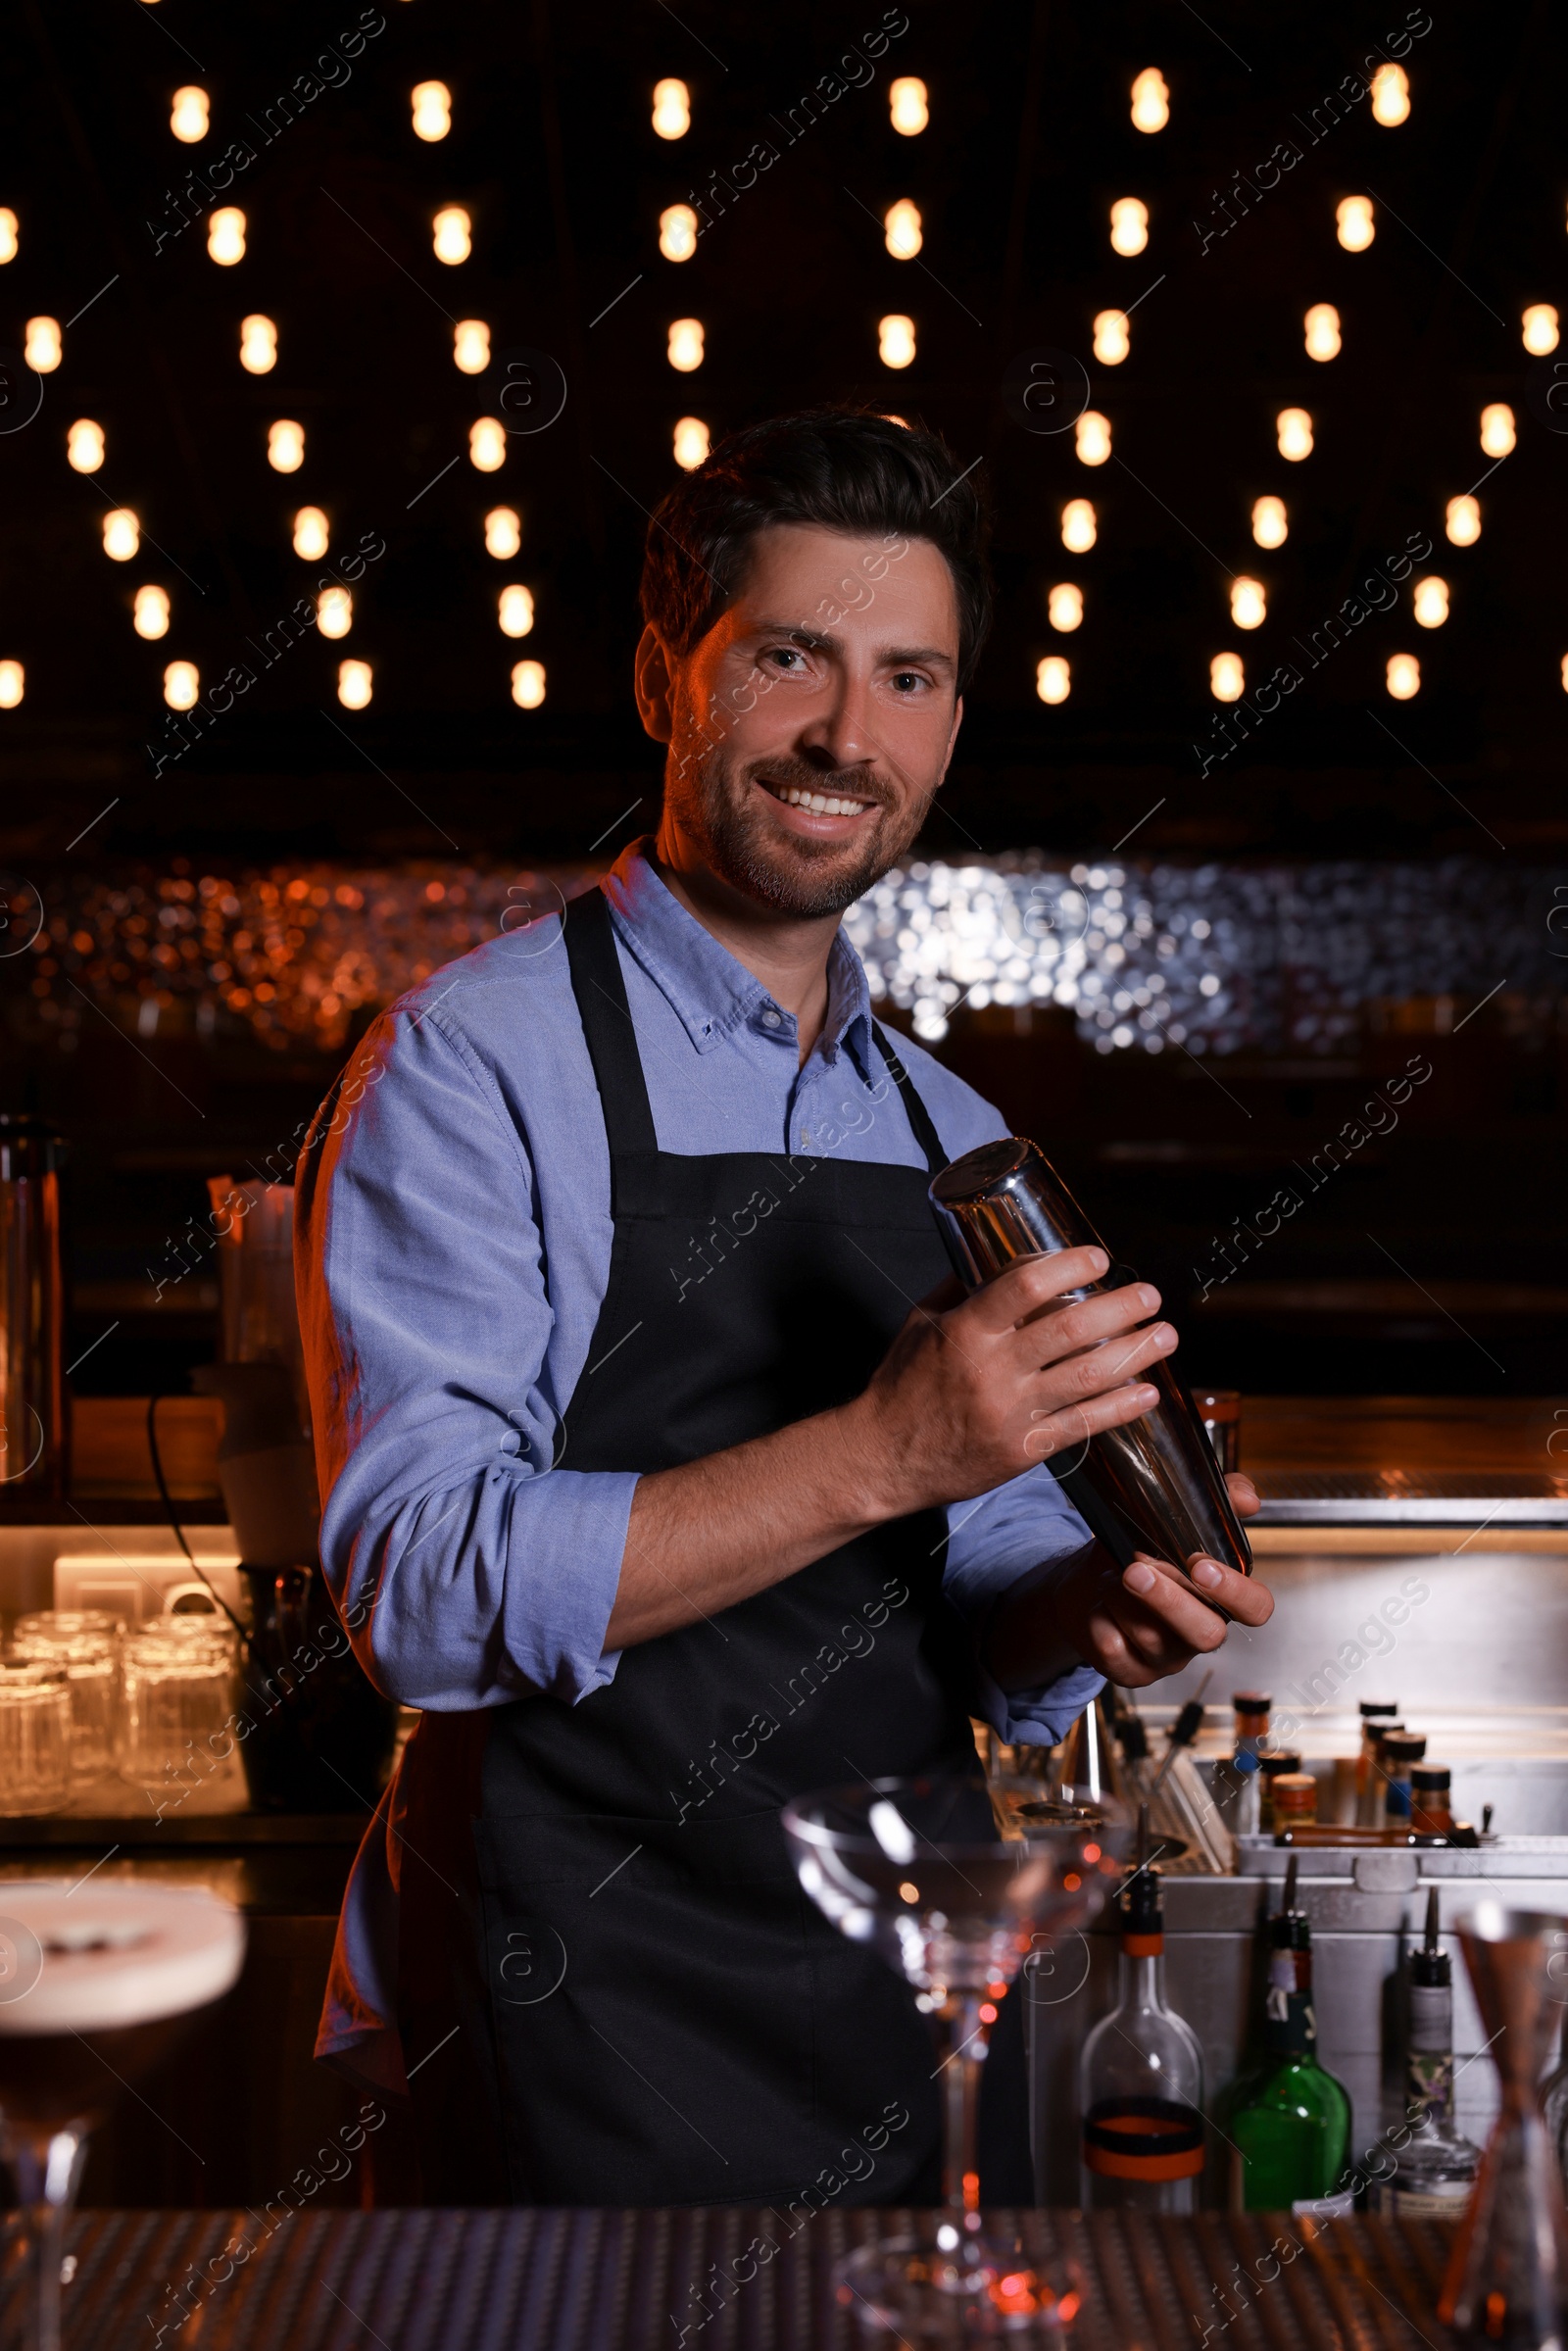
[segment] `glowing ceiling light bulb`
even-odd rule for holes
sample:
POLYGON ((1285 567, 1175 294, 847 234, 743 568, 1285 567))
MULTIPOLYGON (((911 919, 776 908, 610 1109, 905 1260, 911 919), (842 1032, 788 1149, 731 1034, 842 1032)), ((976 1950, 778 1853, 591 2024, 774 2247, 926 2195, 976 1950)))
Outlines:
POLYGON ((1482 411, 1480 426, 1480 444, 1484 453, 1498 460, 1511 454, 1516 445, 1516 430, 1513 411, 1507 404, 1496 403, 1486 406, 1482 411))
POLYGON ((665 259, 678 264, 693 257, 697 247, 699 228, 698 216, 690 205, 678 204, 667 208, 660 215, 659 250, 665 259))
POLYGON ((192 85, 176 89, 172 103, 171 128, 175 138, 184 143, 198 143, 207 136, 209 125, 209 100, 207 92, 199 86, 192 85))
POLYGON ((327 553, 329 544, 328 518, 322 509, 308 505, 295 514, 292 535, 293 552, 305 561, 318 561, 327 553))
POLYGON ((1448 617, 1449 593, 1447 583, 1440 577, 1428 576, 1415 582, 1412 592, 1413 614, 1418 624, 1431 629, 1443 625, 1448 617))
POLYGON ((454 328, 454 357, 457 367, 466 374, 483 373, 490 364, 490 331, 487 322, 471 319, 456 321, 454 328))
POLYGON ((448 206, 437 211, 432 220, 432 245, 436 258, 450 266, 456 266, 466 261, 471 253, 471 220, 466 210, 459 206, 448 206))
POLYGON ((1060 534, 1063 546, 1071 553, 1085 553, 1095 545, 1097 536, 1097 520, 1094 506, 1086 498, 1067 501, 1062 510, 1060 534))
POLYGON ((922 218, 918 208, 910 198, 901 198, 890 206, 884 218, 885 241, 887 250, 895 259, 906 260, 913 258, 920 252, 923 242, 922 218))
POLYGON ((1402 701, 1413 698, 1419 691, 1421 682, 1419 661, 1409 654, 1396 654, 1389 658, 1386 670, 1387 689, 1391 697, 1402 701))
POLYGON ((484 522, 484 541, 487 553, 500 560, 512 560, 520 550, 520 517, 514 509, 499 506, 487 513, 484 522))
POLYGON ((1385 63, 1375 70, 1371 82, 1371 110, 1375 121, 1383 126, 1393 127, 1401 125, 1409 117, 1410 107, 1408 78, 1403 69, 1396 64, 1385 63))
POLYGON ((350 659, 339 663, 337 677, 337 694, 341 706, 352 710, 367 709, 372 698, 373 683, 371 664, 366 661, 350 659))
POLYGON ((674 428, 672 447, 674 461, 683 470, 694 470, 706 464, 710 450, 710 428, 703 420, 688 416, 678 420, 674 428))
POLYGON ((1061 633, 1069 633, 1081 626, 1083 615, 1083 598, 1081 589, 1073 583, 1058 583, 1050 587, 1048 595, 1048 618, 1051 628, 1061 633))
POLYGON ((102 426, 90 419, 76 419, 68 429, 68 462, 73 468, 83 473, 93 473, 103 465, 105 454, 105 438, 102 426))
POLYGON ((1093 466, 1105 463, 1111 455, 1111 427, 1108 419, 1099 412, 1086 411, 1075 421, 1075 454, 1081 463, 1093 466))
POLYGON ((498 609, 500 629, 509 637, 519 638, 531 632, 534 624, 534 601, 531 591, 525 586, 514 583, 503 588, 500 593, 498 609))
POLYGON ((1342 200, 1336 209, 1337 237, 1343 248, 1350 252, 1362 252, 1372 244, 1376 233, 1373 204, 1368 197, 1352 196, 1342 200))
POLYGON ((324 638, 340 639, 350 631, 353 621, 352 596, 347 587, 330 584, 319 592, 317 608, 318 628, 324 638))
POLYGON ((499 469, 505 461, 507 434, 501 421, 492 417, 484 417, 476 420, 469 430, 469 446, 470 462, 476 469, 488 472, 499 469))
POLYGON ((57 319, 47 317, 35 317, 25 320, 24 354, 26 365, 41 373, 53 371, 60 367, 63 355, 63 331, 57 319))
POLYGON ((896 369, 901 369, 910 365, 916 356, 916 343, 914 322, 907 315, 894 314, 881 318, 878 322, 878 356, 883 365, 896 369))
POLYGON ((1304 346, 1307 356, 1318 362, 1328 362, 1339 356, 1342 346, 1340 316, 1336 308, 1329 304, 1316 304, 1307 309, 1304 319, 1304 346))
POLYGON ((520 709, 531 710, 538 708, 544 702, 546 691, 546 673, 544 665, 536 660, 523 660, 514 665, 511 674, 512 699, 520 709))
POLYGON ((268 434, 268 460, 272 468, 281 472, 291 472, 300 468, 303 463, 305 450, 305 429, 297 420, 281 419, 270 424, 268 434))
POLYGON ((705 354, 705 330, 701 321, 694 318, 682 318, 671 322, 667 334, 667 356, 669 365, 680 372, 691 372, 702 366, 705 354))
POLYGON ((1114 251, 1123 256, 1132 257, 1141 253, 1147 248, 1149 213, 1147 205, 1137 198, 1125 197, 1115 201, 1110 208, 1110 242, 1114 251))
POLYGON ((906 136, 917 135, 927 127, 929 120, 928 91, 924 81, 911 75, 894 78, 889 87, 890 122, 895 131, 906 136))
POLYGON ((24 690, 24 665, 19 661, 8 659, 0 661, 0 709, 14 709, 23 702, 24 690))
POLYGON ((240 363, 244 370, 259 374, 269 372, 275 367, 277 355, 277 332, 274 320, 263 315, 247 315, 241 321, 240 363))
POLYGON ((164 697, 167 706, 177 711, 192 709, 199 698, 200 676, 195 664, 187 661, 175 661, 166 666, 163 677, 164 697))
POLYGON ((1559 319, 1556 308, 1548 304, 1536 304, 1527 307, 1522 313, 1522 339, 1525 347, 1533 356, 1545 356, 1557 348, 1559 337, 1559 319))
POLYGON ((114 509, 105 514, 103 520, 103 543, 106 554, 114 561, 130 561, 139 551, 139 522, 135 512, 127 509, 114 509))
POLYGON ((245 213, 238 207, 221 207, 209 217, 208 252, 214 261, 221 266, 234 266, 245 256, 247 220, 245 213))
POLYGON ((1312 421, 1309 413, 1298 408, 1291 408, 1280 412, 1276 419, 1277 443, 1281 456, 1295 463, 1303 460, 1312 452, 1313 444, 1312 421))
POLYGON ((1214 699, 1223 702, 1232 702, 1239 700, 1245 689, 1245 669, 1240 656, 1232 652, 1224 652, 1213 657, 1210 663, 1210 690, 1214 699))
POLYGON ((1136 128, 1148 133, 1158 132, 1169 122, 1169 89, 1160 71, 1152 67, 1139 72, 1131 86, 1131 119, 1136 128))
POLYGON ((675 140, 686 134, 691 124, 689 85, 677 78, 664 78, 655 84, 652 120, 652 126, 657 134, 666 140, 675 140))
POLYGON ((0 266, 15 260, 19 245, 19 220, 15 211, 8 207, 0 207, 0 266))
POLYGON ((1284 501, 1276 496, 1264 496, 1255 501, 1251 510, 1251 529, 1254 542, 1265 549, 1275 549, 1284 544, 1288 535, 1288 515, 1284 501))
POLYGON ((438 80, 427 80, 415 85, 411 93, 412 122, 415 133, 422 141, 433 142, 446 138, 451 128, 451 94, 448 85, 438 80))
POLYGON ((1049 705, 1058 705, 1068 698, 1071 686, 1070 664, 1063 656, 1047 656, 1038 662, 1036 677, 1036 689, 1039 700, 1049 705))
POLYGON ((1472 545, 1480 538, 1482 526, 1479 501, 1472 495, 1466 494, 1446 501, 1445 532, 1451 543, 1463 547, 1472 545))
POLYGON ((143 585, 135 591, 133 603, 133 626, 136 633, 145 640, 159 640, 169 632, 171 605, 168 591, 157 585, 143 585))
POLYGON ((1253 579, 1242 577, 1232 581, 1230 596, 1231 615, 1235 625, 1246 630, 1260 626, 1266 616, 1266 594, 1263 584, 1253 579))
POLYGON ((1118 365, 1127 358, 1130 347, 1130 323, 1127 315, 1118 310, 1107 310, 1096 315, 1094 321, 1093 355, 1102 365, 1118 365))

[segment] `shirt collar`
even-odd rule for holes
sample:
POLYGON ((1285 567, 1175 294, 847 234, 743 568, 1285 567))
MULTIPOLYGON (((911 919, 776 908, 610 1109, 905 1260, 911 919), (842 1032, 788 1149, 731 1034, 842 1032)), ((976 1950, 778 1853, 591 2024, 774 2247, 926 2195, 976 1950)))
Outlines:
MULTIPOLYGON (((652 835, 627 847, 606 878, 604 885, 617 934, 669 1004, 699 1053, 707 1053, 772 1002, 768 992, 686 908, 658 875, 651 861, 652 835)), ((828 1008, 818 1050, 830 1064, 847 1042, 863 1064, 869 1050, 870 996, 859 956, 841 930, 835 934, 828 959, 828 1008)))

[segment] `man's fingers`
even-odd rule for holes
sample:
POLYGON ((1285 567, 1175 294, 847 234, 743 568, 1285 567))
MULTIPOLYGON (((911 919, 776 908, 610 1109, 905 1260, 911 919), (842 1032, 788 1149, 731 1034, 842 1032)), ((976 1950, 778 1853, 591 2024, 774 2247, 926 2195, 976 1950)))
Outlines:
POLYGON ((1211 1558, 1195 1553, 1187 1566, 1193 1582, 1231 1616, 1250 1626, 1260 1626, 1268 1621, 1274 1610, 1273 1595, 1269 1588, 1254 1577, 1247 1577, 1211 1558))
POLYGON ((1192 1651, 1216 1649, 1224 1641, 1225 1621, 1165 1564, 1138 1558, 1122 1573, 1120 1596, 1148 1612, 1148 1617, 1192 1651))
POLYGON ((1244 1473, 1232 1472, 1226 1474, 1226 1483, 1232 1504, 1240 1516, 1251 1516, 1261 1509, 1261 1501, 1253 1482, 1244 1473))
POLYGON ((1134 1383, 1041 1415, 1024 1440, 1024 1451, 1030 1462, 1040 1462, 1084 1446, 1091 1436, 1144 1415, 1158 1402, 1158 1391, 1134 1383))
POLYGON ((968 1300, 968 1310, 979 1330, 999 1334, 1019 1324, 1072 1289, 1081 1288, 1102 1277, 1109 1265, 1103 1249, 1080 1248, 1018 1262, 982 1286, 968 1300))

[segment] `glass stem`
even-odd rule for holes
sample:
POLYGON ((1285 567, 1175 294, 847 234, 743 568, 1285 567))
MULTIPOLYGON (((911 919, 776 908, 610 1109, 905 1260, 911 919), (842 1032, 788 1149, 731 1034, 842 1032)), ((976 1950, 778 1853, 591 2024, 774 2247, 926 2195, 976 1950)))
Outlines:
POLYGON ((943 2081, 944 2145, 943 2185, 945 2206, 951 2211, 979 2212, 978 2138, 978 2111, 981 2071, 988 2052, 988 2030, 980 2021, 981 1994, 957 1993, 951 1995, 940 2012, 949 2048, 941 2069, 943 2081))
POLYGON ((24 2257, 31 2274, 32 2332, 18 2338, 27 2351, 61 2351, 61 2278, 65 2234, 86 2155, 86 2133, 69 2129, 33 2137, 8 2137, 2 2151, 15 2176, 24 2257))

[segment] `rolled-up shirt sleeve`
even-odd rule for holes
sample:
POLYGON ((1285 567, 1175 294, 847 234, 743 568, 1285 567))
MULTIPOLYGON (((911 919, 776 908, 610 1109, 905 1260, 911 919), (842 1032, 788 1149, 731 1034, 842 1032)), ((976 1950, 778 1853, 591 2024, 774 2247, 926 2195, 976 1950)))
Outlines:
POLYGON ((579 1473, 561 1462, 564 1406, 551 1395, 545 1356, 554 1322, 545 1276, 534 1177, 526 1139, 488 1067, 430 1013, 396 1008, 375 1025, 318 1114, 296 1170, 296 1277, 323 1509, 321 1563, 363 1663, 384 1692, 417 1708, 460 1711, 545 1690, 574 1701, 612 1679, 618 1658, 603 1648, 621 1568, 636 1473, 579 1473))
POLYGON ((985 1637, 997 1602, 1024 1582, 1037 1589, 1069 1570, 1094 1539, 1050 1469, 1040 1464, 979 1499, 948 1505, 949 1536, 944 1593, 970 1628, 974 1655, 971 1695, 974 1710, 1008 1744, 1055 1745, 1104 1686, 1103 1676, 1087 1665, 1076 1667, 1039 1690, 1004 1692, 983 1664, 985 1637))

